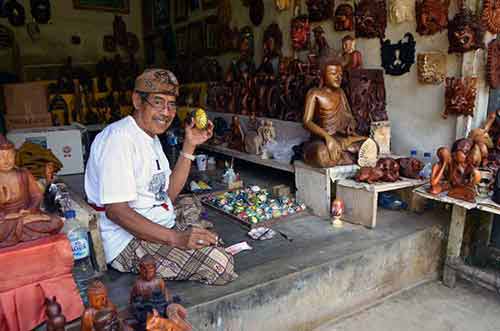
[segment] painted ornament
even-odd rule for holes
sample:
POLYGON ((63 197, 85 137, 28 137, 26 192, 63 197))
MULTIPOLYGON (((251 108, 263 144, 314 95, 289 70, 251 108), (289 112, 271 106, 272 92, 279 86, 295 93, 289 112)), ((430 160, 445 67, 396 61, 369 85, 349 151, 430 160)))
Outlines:
POLYGON ((382 59, 382 66, 387 74, 398 76, 402 75, 410 71, 411 66, 415 63, 415 59, 416 43, 412 34, 410 33, 406 33, 401 41, 395 44, 391 44, 391 41, 388 39, 382 42, 382 49, 381 53, 382 59))

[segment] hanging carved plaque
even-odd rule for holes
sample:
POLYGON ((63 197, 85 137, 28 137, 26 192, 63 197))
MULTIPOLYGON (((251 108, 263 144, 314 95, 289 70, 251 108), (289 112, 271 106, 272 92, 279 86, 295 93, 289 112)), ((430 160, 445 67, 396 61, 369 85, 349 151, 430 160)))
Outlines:
POLYGON ((336 31, 352 31, 354 26, 354 11, 353 7, 349 4, 340 4, 337 8, 335 12, 334 21, 334 27, 336 31))
POLYGON ((361 0, 356 7, 355 13, 356 33, 356 37, 369 38, 385 38, 385 31, 387 24, 386 4, 384 0, 361 0))
POLYGON ((486 68, 487 76, 487 80, 491 88, 496 89, 500 89, 500 40, 497 38, 489 43, 488 47, 488 51, 487 70, 486 68))
POLYGON ((309 20, 306 15, 302 15, 292 19, 291 26, 291 33, 292 47, 296 50, 300 50, 307 49, 309 45, 310 39, 310 34, 311 30, 309 20))
POLYGON ((415 4, 416 14, 417 28, 417 32, 421 35, 432 35, 442 31, 447 28, 448 24, 448 8, 451 0, 417 0, 415 4))
POLYGON ((500 0, 484 0, 483 3, 482 21, 483 25, 487 28, 487 30, 494 34, 500 34, 500 0))
POLYGON ((442 83, 445 80, 447 67, 447 59, 446 54, 439 52, 427 52, 418 54, 417 58, 418 78, 421 83, 428 84, 433 84, 437 85, 442 83))
POLYGON ((382 42, 381 41, 382 52, 381 50, 382 62, 382 66, 387 74, 399 76, 410 71, 411 66, 415 63, 415 57, 416 43, 411 33, 406 33, 403 39, 395 44, 391 44, 391 41, 388 39, 382 42))
POLYGON ((306 0, 306 3, 308 10, 310 22, 318 22, 333 18, 334 7, 335 5, 334 0, 306 0))
POLYGON ((485 47, 483 40, 485 32, 478 17, 467 7, 462 7, 452 20, 449 23, 448 30, 449 48, 448 53, 463 53, 485 47))
POLYGON ((446 77, 445 100, 445 110, 442 115, 444 119, 450 114, 472 116, 475 108, 475 102, 477 91, 477 77, 463 77, 465 78, 446 77))
POLYGON ((389 18, 391 22, 397 24, 401 23, 405 21, 409 21, 413 20, 414 16, 414 0, 389 0, 389 18))

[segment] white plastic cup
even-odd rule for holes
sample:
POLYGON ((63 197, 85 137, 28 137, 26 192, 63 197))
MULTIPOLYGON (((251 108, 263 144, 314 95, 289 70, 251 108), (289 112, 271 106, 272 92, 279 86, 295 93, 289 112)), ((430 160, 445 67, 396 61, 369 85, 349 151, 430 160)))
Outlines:
POLYGON ((198 171, 206 171, 207 169, 207 155, 205 154, 198 154, 200 155, 196 155, 196 162, 198 171))

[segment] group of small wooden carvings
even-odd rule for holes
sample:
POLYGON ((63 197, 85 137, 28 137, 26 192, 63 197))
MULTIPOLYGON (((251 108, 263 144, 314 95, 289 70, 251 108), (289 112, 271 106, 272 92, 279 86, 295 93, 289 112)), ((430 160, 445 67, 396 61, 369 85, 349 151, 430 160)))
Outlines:
MULTIPOLYGON (((429 193, 436 195, 446 191, 449 197, 473 202, 478 194, 478 189, 483 197, 488 197, 491 187, 493 183, 494 173, 498 173, 498 169, 500 165, 500 109, 494 113, 490 114, 486 123, 483 128, 477 128, 471 131, 467 138, 458 139, 453 145, 451 151, 446 147, 439 148, 437 152, 438 162, 433 165, 429 193)), ((499 188, 495 182, 494 188, 496 192, 499 188)))
POLYGON ((371 184, 378 182, 396 182, 402 177, 414 179, 421 179, 420 173, 424 166, 424 164, 419 160, 415 158, 409 157, 395 159, 390 157, 383 157, 378 160, 376 166, 372 167, 361 167, 355 176, 355 180, 359 182, 365 182, 371 184))
MULTIPOLYGON (((189 331, 193 328, 186 320, 188 311, 175 301, 179 301, 167 289, 165 281, 156 275, 156 264, 151 255, 146 255, 140 260, 139 273, 130 293, 129 310, 128 314, 118 314, 117 307, 109 300, 107 289, 101 281, 95 279, 88 287, 89 306, 85 309, 81 318, 80 331, 189 331)), ((45 301, 45 311, 47 318, 47 331, 65 331, 66 319, 62 312, 61 306, 55 297, 45 301)))

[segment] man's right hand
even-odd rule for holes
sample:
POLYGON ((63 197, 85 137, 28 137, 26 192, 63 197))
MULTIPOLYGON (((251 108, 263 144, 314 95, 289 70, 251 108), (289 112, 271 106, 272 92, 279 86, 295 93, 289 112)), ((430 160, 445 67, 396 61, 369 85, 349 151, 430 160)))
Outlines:
POLYGON ((217 234, 207 230, 195 227, 191 227, 189 230, 182 232, 177 233, 178 237, 175 246, 182 249, 198 249, 209 246, 214 246, 218 243, 218 238, 217 234))

